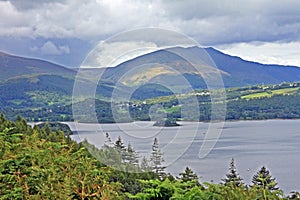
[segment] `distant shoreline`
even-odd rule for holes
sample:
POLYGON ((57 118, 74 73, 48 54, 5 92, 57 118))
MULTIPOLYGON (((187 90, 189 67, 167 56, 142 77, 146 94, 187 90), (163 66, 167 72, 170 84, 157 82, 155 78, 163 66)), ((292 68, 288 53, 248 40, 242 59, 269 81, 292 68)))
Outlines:
MULTIPOLYGON (((187 121, 183 120, 177 121, 176 122, 180 124, 182 122, 201 123, 211 123, 230 122, 244 122, 257 121, 259 122, 264 121, 289 120, 300 120, 300 118, 271 118, 269 119, 253 119, 245 120, 247 119, 241 120, 227 120, 221 121, 223 120, 204 121, 187 121)), ((151 122, 155 123, 157 121, 152 121, 136 120, 138 121, 122 122, 118 122, 110 123, 104 122, 106 123, 92 122, 84 122, 66 121, 44 121, 32 122, 28 121, 27 123, 32 126, 42 123, 50 122, 49 123, 55 122, 66 123, 72 123, 89 124, 128 124, 138 122, 151 122)), ((173 127, 171 126, 165 126, 168 127, 173 127)))

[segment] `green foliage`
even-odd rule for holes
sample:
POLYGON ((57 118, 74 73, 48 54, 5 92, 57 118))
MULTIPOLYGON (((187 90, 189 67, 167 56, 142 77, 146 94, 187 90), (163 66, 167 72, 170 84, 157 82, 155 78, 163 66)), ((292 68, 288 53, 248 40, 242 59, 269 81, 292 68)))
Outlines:
POLYGON ((261 199, 265 200, 282 199, 299 199, 299 192, 292 192, 289 197, 284 197, 284 193, 276 187, 275 179, 271 177, 270 173, 264 166, 253 178, 254 185, 250 187, 243 185, 235 169, 234 161, 231 160, 229 173, 224 180, 225 184, 199 183, 197 175, 188 167, 175 180, 171 175, 167 176, 164 172, 162 153, 160 151, 157 139, 154 140, 150 165, 148 161, 144 156, 140 167, 136 162, 138 155, 130 144, 126 146, 119 137, 114 145, 107 133, 107 141, 101 150, 85 141, 80 144, 73 142, 60 131, 52 132, 49 126, 30 128, 24 119, 18 116, 16 122, 7 121, 4 116, 0 114, 0 145, 1 149, 0 156, 0 199, 120 199, 141 199, 158 200, 162 199, 185 200, 212 200, 245 200, 261 199), (148 172, 149 168, 155 172, 148 172), (157 165, 154 169, 153 163, 157 165), (101 159, 106 162, 101 163, 101 159))
POLYGON ((172 197, 175 190, 175 189, 172 183, 169 179, 166 179, 163 181, 157 179, 155 180, 141 180, 143 187, 142 191, 136 194, 137 195, 132 195, 128 193, 127 194, 128 197, 132 199, 136 199, 153 200, 166 200, 171 198, 172 197))
POLYGON ((72 142, 66 138, 62 132, 57 132, 57 137, 54 142, 45 138, 41 138, 37 130, 33 130, 31 134, 17 133, 14 131, 22 128, 21 123, 15 123, 15 128, 6 128, 0 132, 0 144, 3 149, 1 156, 0 167, 0 193, 1 199, 75 199, 98 198, 96 199, 118 198, 123 194, 119 193, 122 186, 120 183, 109 182, 109 178, 111 171, 106 167, 99 165, 98 161, 89 156, 88 152, 84 148, 80 148, 78 144, 72 142))

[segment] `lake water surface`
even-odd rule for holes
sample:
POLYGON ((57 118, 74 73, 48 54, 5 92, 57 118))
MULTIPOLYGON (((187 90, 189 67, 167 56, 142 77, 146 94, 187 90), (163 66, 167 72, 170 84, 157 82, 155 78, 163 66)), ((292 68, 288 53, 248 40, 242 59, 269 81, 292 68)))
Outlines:
POLYGON ((105 132, 109 133, 113 141, 120 135, 126 145, 129 141, 135 149, 142 156, 149 156, 151 152, 151 147, 154 137, 157 137, 167 165, 167 171, 176 176, 187 166, 191 167, 201 178, 201 182, 210 181, 217 183, 223 178, 228 171, 229 163, 232 157, 235 159, 237 170, 246 183, 250 183, 252 177, 263 164, 271 171, 272 176, 276 178, 279 183, 279 187, 287 193, 294 190, 300 191, 300 120, 268 120, 266 121, 248 121, 226 122, 223 127, 221 123, 214 123, 214 127, 221 130, 222 132, 214 147, 207 156, 201 159, 199 157, 199 152, 209 127, 209 123, 186 122, 182 122, 180 127, 154 127, 152 122, 139 122, 119 124, 89 124, 69 122, 71 129, 78 132, 71 137, 77 141, 81 141, 85 139, 99 147, 103 146, 105 139, 105 132))

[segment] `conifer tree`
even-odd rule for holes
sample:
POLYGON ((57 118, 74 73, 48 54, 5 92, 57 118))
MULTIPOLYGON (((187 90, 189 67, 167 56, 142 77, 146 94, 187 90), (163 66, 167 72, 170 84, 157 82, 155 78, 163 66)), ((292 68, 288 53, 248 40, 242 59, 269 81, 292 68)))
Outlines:
POLYGON ((109 133, 106 132, 105 135, 106 139, 104 143, 104 148, 108 148, 113 147, 113 143, 110 137, 109 133))
POLYGON ((146 172, 151 170, 151 167, 150 167, 148 159, 144 156, 142 159, 140 168, 141 168, 142 171, 146 172))
POLYGON ((118 152, 119 152, 122 157, 123 157, 126 151, 126 147, 123 142, 120 136, 119 136, 117 140, 116 139, 115 144, 114 146, 118 152))
POLYGON ((152 147, 152 152, 150 158, 151 165, 152 171, 156 173, 161 179, 165 176, 165 171, 164 171, 166 167, 164 166, 163 165, 164 160, 163 155, 159 147, 158 140, 159 139, 155 138, 152 147))
POLYGON ((132 145, 129 143, 126 150, 126 155, 125 162, 127 162, 136 166, 138 165, 138 156, 137 152, 133 149, 132 145))
POLYGON ((262 166, 260 170, 253 176, 252 181, 253 184, 261 187, 265 189, 267 189, 271 191, 278 190, 279 188, 277 186, 278 183, 276 182, 275 178, 272 178, 272 177, 269 170, 264 166, 262 166))
POLYGON ((199 178, 198 178, 197 174, 192 171, 191 168, 187 167, 186 167, 184 172, 180 173, 179 176, 178 178, 177 176, 178 179, 183 181, 184 182, 193 181, 197 180, 197 182, 199 178))
POLYGON ((133 155, 134 154, 133 151, 134 151, 132 147, 131 146, 130 144, 130 148, 129 146, 131 153, 129 153, 127 147, 126 149, 126 145, 123 142, 120 136, 119 136, 117 140, 115 142, 114 148, 116 149, 119 154, 121 158, 123 163, 135 162, 132 160, 134 160, 133 155), (130 158, 128 157, 133 156, 130 158), (129 155, 130 154, 132 155, 129 155))
POLYGON ((237 172, 235 165, 234 158, 232 158, 230 164, 229 168, 229 172, 230 173, 226 174, 226 178, 221 180, 223 181, 225 185, 232 184, 233 184, 237 187, 238 187, 243 185, 242 180, 243 180, 239 175, 237 172))

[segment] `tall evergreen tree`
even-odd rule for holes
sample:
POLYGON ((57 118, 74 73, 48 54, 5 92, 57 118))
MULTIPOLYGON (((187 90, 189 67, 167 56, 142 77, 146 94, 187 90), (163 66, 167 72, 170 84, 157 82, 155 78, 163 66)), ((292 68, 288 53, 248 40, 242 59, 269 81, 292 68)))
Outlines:
POLYGON ((122 158, 123 159, 125 159, 126 153, 126 147, 123 142, 120 136, 119 136, 117 140, 115 142, 114 146, 117 151, 118 151, 122 158))
POLYGON ((179 174, 179 177, 177 177, 178 179, 184 181, 182 182, 194 181, 199 179, 196 173, 193 172, 192 169, 187 166, 185 169, 185 171, 179 174))
POLYGON ((156 173, 161 179, 166 175, 164 170, 165 170, 166 167, 164 166, 163 165, 164 160, 163 155, 159 147, 158 140, 159 139, 155 138, 152 147, 152 152, 150 158, 151 165, 152 169, 152 171, 156 173))
POLYGON ((135 151, 130 143, 129 142, 126 150, 126 153, 125 162, 132 164, 136 166, 137 166, 139 161, 138 160, 138 155, 136 151, 135 151))
POLYGON ((148 159, 144 156, 142 159, 140 167, 142 171, 146 172, 151 170, 151 167, 150 167, 148 159))
POLYGON ((106 139, 104 143, 104 148, 109 148, 114 146, 109 134, 109 133, 106 132, 105 135, 106 139))
POLYGON ((267 189, 271 191, 278 190, 279 188, 277 186, 278 183, 275 180, 275 178, 272 178, 272 177, 269 170, 264 166, 262 166, 260 170, 253 176, 252 181, 253 184, 261 187, 265 189, 267 189))
POLYGON ((237 172, 235 165, 234 158, 232 158, 230 162, 229 171, 229 172, 230 173, 226 174, 226 178, 221 180, 223 181, 225 185, 232 184, 233 184, 237 187, 241 186, 242 185, 243 185, 242 179, 237 172))

